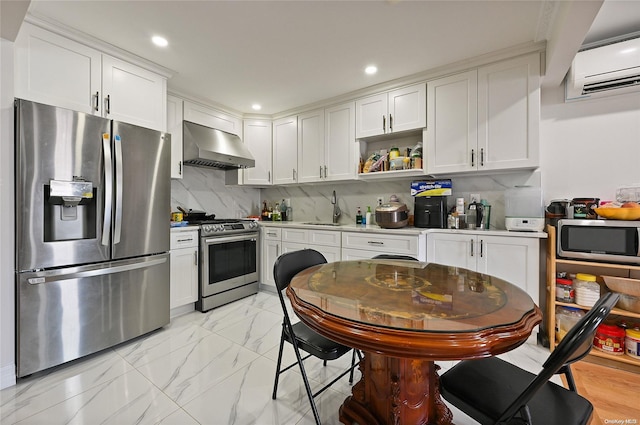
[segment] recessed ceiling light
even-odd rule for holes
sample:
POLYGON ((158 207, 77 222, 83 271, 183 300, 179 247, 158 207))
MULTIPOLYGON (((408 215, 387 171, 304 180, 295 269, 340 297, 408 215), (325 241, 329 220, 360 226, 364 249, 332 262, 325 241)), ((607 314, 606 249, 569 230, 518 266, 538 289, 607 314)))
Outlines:
POLYGON ((165 47, 168 45, 168 41, 163 37, 159 36, 153 36, 152 38, 152 42, 156 45, 161 47, 165 47))
POLYGON ((256 110, 261 110, 261 105, 259 104, 253 104, 252 107, 252 109, 258 111, 256 110))
POLYGON ((377 73, 377 67, 374 65, 370 65, 365 68, 365 73, 369 75, 372 75, 377 73))

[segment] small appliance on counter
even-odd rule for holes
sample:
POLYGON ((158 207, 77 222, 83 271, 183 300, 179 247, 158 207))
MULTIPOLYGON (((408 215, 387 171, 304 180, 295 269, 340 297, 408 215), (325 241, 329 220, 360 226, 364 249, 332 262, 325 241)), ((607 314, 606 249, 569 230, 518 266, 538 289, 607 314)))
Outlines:
POLYGON ((558 199, 550 201, 545 210, 545 216, 547 224, 556 227, 559 219, 569 218, 570 205, 571 201, 568 199, 558 199))
MULTIPOLYGON (((383 228, 401 228, 407 226, 409 219, 409 211, 406 204, 399 202, 399 199, 394 195, 392 195, 389 202, 378 206, 375 210, 375 217, 377 225, 383 228)), ((366 224, 370 224, 369 219, 370 212, 368 210, 367 215, 366 224)))
POLYGON ((480 202, 474 202, 469 205, 466 220, 467 218, 467 228, 472 229, 479 229, 484 230, 489 229, 490 217, 490 213, 491 207, 485 199, 480 202))
POLYGON ((526 186, 517 186, 505 191, 505 226, 507 230, 514 231, 530 231, 534 232, 544 230, 545 218, 542 196, 542 190, 540 187, 526 186))
POLYGON ((447 228, 447 195, 451 195, 452 191, 452 184, 450 179, 443 180, 432 180, 412 182, 411 187, 411 195, 414 196, 414 226, 421 228, 447 228))

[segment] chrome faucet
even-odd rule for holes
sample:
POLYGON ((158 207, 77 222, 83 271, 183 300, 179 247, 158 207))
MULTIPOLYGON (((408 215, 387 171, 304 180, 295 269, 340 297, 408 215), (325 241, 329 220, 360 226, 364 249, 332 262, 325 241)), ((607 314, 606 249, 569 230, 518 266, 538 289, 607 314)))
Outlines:
POLYGON ((341 211, 337 203, 336 193, 335 190, 332 192, 331 202, 333 205, 333 223, 338 223, 338 220, 341 215, 341 211))

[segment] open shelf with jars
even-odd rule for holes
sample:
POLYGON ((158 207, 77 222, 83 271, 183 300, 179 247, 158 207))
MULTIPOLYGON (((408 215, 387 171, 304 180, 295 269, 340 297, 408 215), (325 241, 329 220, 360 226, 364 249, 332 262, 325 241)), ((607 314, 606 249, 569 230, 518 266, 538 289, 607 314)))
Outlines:
MULTIPOLYGON (((608 290, 604 284, 601 276, 614 276, 636 278, 640 277, 640 266, 625 264, 596 262, 558 258, 556 246, 556 229, 552 226, 547 226, 548 237, 547 242, 546 270, 547 306, 547 325, 550 348, 552 352, 558 344, 555 333, 556 315, 556 307, 561 306, 580 309, 586 311, 591 308, 579 304, 559 301, 556 298, 556 278, 558 272, 565 272, 569 274, 585 273, 597 276, 597 281, 601 289, 601 293, 608 290)), ((605 359, 640 367, 640 360, 626 354, 618 355, 610 354, 594 348, 590 351, 590 355, 605 359)), ((640 314, 615 307, 611 312, 609 317, 618 316, 640 325, 640 314)))
POLYGON ((364 172, 363 170, 358 170, 358 179, 372 180, 390 178, 424 176, 426 173, 426 165, 421 154, 417 164, 411 157, 411 153, 418 144, 423 142, 423 131, 420 129, 389 135, 376 136, 358 140, 359 146, 359 154, 362 161, 363 168, 368 169, 367 161, 374 153, 383 156, 386 154, 390 154, 392 150, 397 150, 398 159, 394 164, 389 160, 385 161, 380 168, 376 168, 375 171, 364 172), (408 159, 402 162, 402 158, 408 159))

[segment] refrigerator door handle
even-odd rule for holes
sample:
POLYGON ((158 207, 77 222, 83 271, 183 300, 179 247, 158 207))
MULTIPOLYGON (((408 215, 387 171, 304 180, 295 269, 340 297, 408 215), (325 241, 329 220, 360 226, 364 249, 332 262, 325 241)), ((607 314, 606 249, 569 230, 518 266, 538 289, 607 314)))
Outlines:
POLYGON ((54 270, 40 273, 35 277, 28 278, 27 282, 32 285, 35 285, 67 280, 105 275, 150 267, 165 263, 168 259, 164 257, 147 261, 137 262, 109 267, 101 267, 89 270, 67 273, 68 272, 54 270))
POLYGON ((110 139, 110 134, 104 132, 102 136, 103 143, 104 165, 105 191, 105 198, 104 213, 102 235, 102 239, 101 243, 105 246, 109 245, 109 239, 111 227, 112 202, 113 196, 112 190, 113 184, 113 175, 111 151, 110 139))
POLYGON ((116 192, 115 203, 115 219, 114 226, 115 224, 113 243, 115 244, 119 243, 121 238, 122 221, 123 181, 123 166, 122 162, 123 158, 122 153, 121 139, 120 135, 115 135, 114 141, 115 159, 115 188, 116 192))

